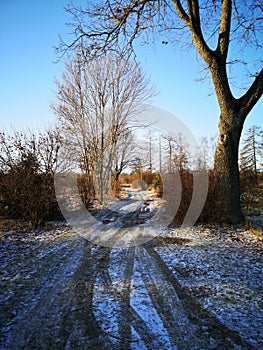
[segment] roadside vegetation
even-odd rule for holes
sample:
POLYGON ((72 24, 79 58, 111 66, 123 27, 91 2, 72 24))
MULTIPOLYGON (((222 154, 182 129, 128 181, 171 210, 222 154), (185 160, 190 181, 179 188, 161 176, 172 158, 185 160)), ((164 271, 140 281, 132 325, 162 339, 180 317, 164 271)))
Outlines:
MULTIPOLYGON (((68 158, 63 156, 65 152, 65 131, 58 128, 37 134, 29 132, 14 131, 11 135, 1 131, 1 146, 0 198, 1 220, 11 219, 28 222, 29 226, 36 228, 44 226, 46 222, 63 218, 56 200, 54 184, 54 173, 70 169, 72 176, 77 178, 79 193, 87 209, 94 207, 94 203, 99 203, 103 208, 103 201, 112 195, 120 199, 128 197, 128 188, 147 189, 157 198, 162 198, 163 194, 162 174, 169 174, 178 173, 182 191, 180 205, 172 223, 177 225, 182 223, 191 201, 193 190, 193 172, 203 170, 207 171, 209 175, 209 185, 206 203, 198 221, 200 223, 208 223, 212 221, 214 205, 213 183, 214 179, 213 164, 213 143, 205 138, 201 140, 202 149, 201 156, 193 162, 190 158, 187 149, 182 140, 180 145, 176 136, 162 137, 162 150, 158 149, 161 143, 147 144, 147 138, 143 142, 143 149, 140 143, 136 143, 136 135, 126 129, 129 136, 129 143, 117 145, 114 149, 114 154, 122 154, 121 164, 115 163, 111 170, 109 182, 106 186, 111 186, 109 194, 105 184, 102 192, 100 187, 95 185, 95 170, 91 176, 90 170, 94 163, 94 159, 86 157, 84 169, 83 149, 80 148, 79 157, 74 157, 75 169, 78 164, 78 170, 73 170, 68 158), (149 159, 149 149, 151 149, 151 155, 149 159), (162 154, 161 162, 159 155, 162 154)), ((262 131, 259 127, 255 126, 248 130, 244 137, 240 154, 240 168, 241 202, 245 225, 249 216, 257 216, 262 213, 263 203, 262 138, 262 131)), ((148 131, 144 130, 146 136, 148 131)), ((89 147, 93 147, 90 142, 89 147)))

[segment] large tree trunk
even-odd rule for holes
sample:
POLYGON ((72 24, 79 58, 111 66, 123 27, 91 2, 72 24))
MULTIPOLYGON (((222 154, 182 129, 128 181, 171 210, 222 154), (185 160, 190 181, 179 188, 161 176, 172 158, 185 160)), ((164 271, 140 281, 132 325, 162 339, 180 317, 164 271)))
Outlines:
POLYGON ((243 122, 244 118, 239 118, 239 116, 233 112, 228 111, 228 115, 221 114, 219 122, 219 136, 217 148, 215 154, 215 162, 214 166, 215 180, 214 186, 215 196, 214 209, 215 207, 215 219, 219 222, 225 222, 235 224, 242 222, 242 217, 240 201, 240 184, 239 177, 238 152, 239 142, 243 126, 243 122))

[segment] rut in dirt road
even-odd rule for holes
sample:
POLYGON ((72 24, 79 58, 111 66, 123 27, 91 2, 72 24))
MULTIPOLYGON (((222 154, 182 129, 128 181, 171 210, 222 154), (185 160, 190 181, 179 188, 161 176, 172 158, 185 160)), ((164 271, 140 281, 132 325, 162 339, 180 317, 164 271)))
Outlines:
POLYGON ((251 345, 242 340, 238 334, 231 330, 197 303, 178 282, 154 249, 147 245, 141 247, 121 249, 114 249, 99 247, 94 247, 90 256, 85 257, 78 271, 78 283, 82 282, 76 290, 76 299, 81 301, 76 310, 66 317, 64 323, 64 329, 68 329, 68 334, 62 338, 67 339, 68 348, 76 349, 80 346, 85 349, 177 349, 254 349, 251 345), (79 329, 72 330, 77 319, 79 323, 79 329), (79 335, 82 331, 82 340, 80 344, 79 335))
POLYGON ((107 248, 94 245, 82 239, 71 243, 71 251, 64 261, 64 266, 59 265, 55 270, 57 274, 49 278, 53 288, 44 286, 29 304, 25 313, 13 324, 2 349, 48 349, 110 349, 158 350, 181 349, 254 349, 251 345, 247 343, 235 332, 231 330, 198 304, 195 300, 177 280, 167 267, 160 256, 151 244, 146 244, 138 247, 121 249, 117 248, 107 248), (77 266, 72 267, 72 274, 67 278, 63 277, 63 271, 70 269, 74 254, 81 254, 77 266), (81 249, 76 245, 81 242, 81 249))
MULTIPOLYGON (((114 348, 151 349, 230 349, 238 348, 245 349, 254 349, 251 345, 242 340, 238 334, 219 322, 216 318, 201 307, 186 291, 177 281, 154 249, 146 246, 123 250, 117 253, 112 250, 112 260, 103 280, 105 291, 100 293, 101 299, 114 296, 112 308, 118 315, 115 321, 116 325, 114 333, 112 325, 108 330, 108 334, 115 336, 114 348), (124 323, 129 331, 125 334, 117 331, 124 323), (118 337, 126 340, 125 348, 121 346, 121 341, 117 342, 118 337), (127 266, 120 268, 125 260, 127 266)), ((107 329, 107 323, 102 321, 102 328, 107 329)), ((101 319, 109 317, 106 313, 102 314, 101 319)), ((100 307, 98 302, 96 307, 100 307)))

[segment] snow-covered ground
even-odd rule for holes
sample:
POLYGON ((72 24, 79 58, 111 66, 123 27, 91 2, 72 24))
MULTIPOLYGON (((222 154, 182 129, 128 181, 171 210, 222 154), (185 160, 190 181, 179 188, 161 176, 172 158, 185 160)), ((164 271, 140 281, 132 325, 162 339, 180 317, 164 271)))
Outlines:
POLYGON ((90 243, 65 224, 49 224, 45 231, 31 231, 21 224, 15 227, 3 226, 0 232, 1 244, 0 248, 1 266, 1 349, 132 349, 137 350, 146 349, 157 350, 176 349, 263 349, 262 325, 263 321, 262 283, 263 279, 262 266, 262 238, 256 236, 250 231, 239 228, 208 226, 199 226, 191 228, 163 230, 158 237, 140 246, 126 249, 97 246, 90 243))
POLYGON ((247 230, 215 227, 210 228, 201 227, 185 230, 170 230, 168 236, 187 238, 191 241, 181 245, 172 245, 155 248, 180 283, 187 288, 190 294, 194 296, 202 306, 217 317, 221 322, 237 332, 250 343, 259 349, 263 348, 263 277, 262 240, 251 232, 247 230))

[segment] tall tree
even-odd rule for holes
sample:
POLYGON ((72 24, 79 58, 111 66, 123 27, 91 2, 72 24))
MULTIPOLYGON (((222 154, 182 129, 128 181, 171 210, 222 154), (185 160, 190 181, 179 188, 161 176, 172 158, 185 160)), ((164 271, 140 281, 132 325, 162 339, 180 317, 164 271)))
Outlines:
POLYGON ((261 180, 261 172, 259 171, 263 169, 263 130, 258 126, 254 125, 248 129, 246 133, 242 143, 242 147, 240 153, 240 168, 241 190, 241 195, 242 203, 244 211, 247 215, 252 215, 260 213, 258 207, 260 202, 261 204, 263 200, 263 193, 260 178, 261 180))
POLYGON ((243 173, 249 173, 253 175, 253 180, 255 186, 258 182, 258 173, 259 169, 263 164, 263 130, 261 130, 259 126, 254 125, 247 130, 246 137, 243 141, 243 146, 240 153, 240 168, 243 173))
POLYGON ((162 135, 162 137, 165 141, 166 145, 165 150, 167 153, 167 169, 170 174, 176 170, 180 173, 184 171, 189 170, 190 166, 190 158, 189 145, 187 144, 187 140, 185 139, 181 133, 175 134, 170 133, 166 135, 162 135))
POLYGON ((166 150, 168 154, 168 172, 171 173, 172 173, 173 168, 172 164, 173 158, 173 148, 174 136, 172 135, 162 135, 163 139, 165 139, 167 142, 166 150))
POLYGON ((67 62, 61 81, 57 81, 57 99, 52 107, 59 119, 70 144, 78 156, 76 160, 81 161, 84 172, 87 176, 97 187, 97 194, 103 203, 105 193, 110 190, 111 176, 116 177, 120 169, 124 167, 125 160, 118 164, 116 162, 116 154, 122 151, 122 157, 125 153, 124 147, 128 148, 128 142, 121 142, 126 136, 126 141, 129 140, 127 129, 128 122, 154 94, 154 90, 138 64, 130 60, 126 55, 108 52, 93 60, 88 60, 85 54, 85 47, 81 46, 73 58, 67 62))
POLYGON ((214 159, 214 155, 216 147, 216 136, 213 136, 208 139, 207 137, 202 137, 199 142, 200 142, 200 151, 199 151, 195 160, 195 165, 197 170, 208 170, 213 168, 214 159))
POLYGON ((173 161, 175 166, 177 170, 181 173, 184 171, 189 170, 190 164, 190 157, 189 146, 186 139, 185 139, 181 133, 180 133, 175 136, 174 141, 174 152, 173 161))
POLYGON ((235 223, 241 222, 239 170, 238 165, 238 151, 241 133, 246 118, 263 93, 263 71, 260 60, 258 65, 251 67, 247 90, 239 98, 235 97, 231 89, 228 68, 230 62, 241 62, 242 53, 252 49, 262 49, 262 12, 263 8, 261 0, 249 0, 245 2, 241 0, 216 0, 210 1, 202 0, 133 0, 129 2, 123 2, 119 0, 107 0, 94 3, 87 8, 69 6, 68 10, 73 16, 75 22, 73 22, 75 37, 74 41, 69 44, 62 43, 60 47, 62 51, 74 48, 84 39, 87 43, 87 54, 94 56, 105 51, 123 47, 127 50, 133 50, 133 41, 139 37, 148 43, 155 35, 160 35, 164 38, 163 43, 185 41, 185 35, 190 34, 190 41, 195 47, 210 73, 220 109, 219 126, 219 135, 214 164, 215 176, 215 202, 219 210, 217 220, 235 223), (230 44, 234 49, 230 51, 230 44), (237 42, 239 46, 233 46, 237 42))

